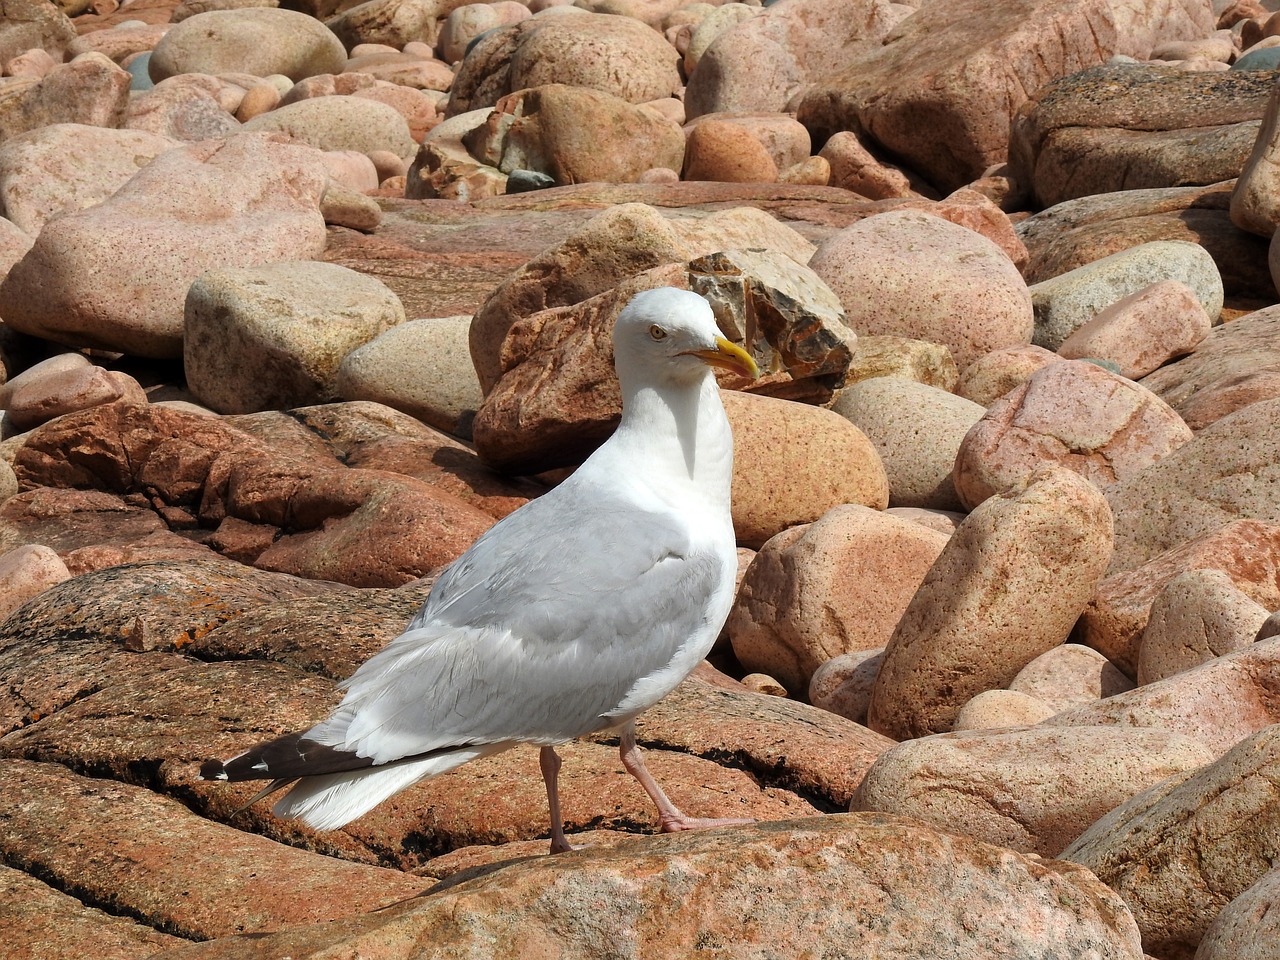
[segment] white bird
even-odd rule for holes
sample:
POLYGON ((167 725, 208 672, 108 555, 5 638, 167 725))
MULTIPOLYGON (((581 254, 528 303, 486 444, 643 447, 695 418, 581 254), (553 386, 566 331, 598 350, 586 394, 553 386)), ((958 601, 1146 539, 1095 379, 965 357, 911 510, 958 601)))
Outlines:
POLYGON ((569 479, 498 522, 443 573, 405 632, 363 664, 344 685, 345 697, 329 717, 307 730, 267 742, 226 761, 208 761, 200 769, 203 779, 274 781, 254 800, 294 783, 272 810, 318 829, 339 828, 411 784, 520 744, 538 745, 550 810, 551 852, 568 851, 559 809, 557 745, 600 730, 619 728, 621 761, 656 804, 664 833, 747 821, 691 819, 676 808, 646 770, 635 740, 634 719, 677 686, 708 653, 730 610, 737 562, 730 508, 732 437, 712 368, 723 367, 753 378, 759 371, 746 351, 722 337, 707 302, 690 291, 662 287, 637 294, 621 312, 612 335, 624 410, 617 430, 569 479))

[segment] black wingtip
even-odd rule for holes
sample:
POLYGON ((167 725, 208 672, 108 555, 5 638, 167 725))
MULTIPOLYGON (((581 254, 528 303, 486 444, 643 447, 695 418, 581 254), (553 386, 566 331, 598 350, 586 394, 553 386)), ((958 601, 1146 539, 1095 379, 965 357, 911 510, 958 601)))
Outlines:
POLYGON ((200 770, 200 780, 227 780, 228 778, 222 761, 214 760, 209 760, 202 764, 200 770))

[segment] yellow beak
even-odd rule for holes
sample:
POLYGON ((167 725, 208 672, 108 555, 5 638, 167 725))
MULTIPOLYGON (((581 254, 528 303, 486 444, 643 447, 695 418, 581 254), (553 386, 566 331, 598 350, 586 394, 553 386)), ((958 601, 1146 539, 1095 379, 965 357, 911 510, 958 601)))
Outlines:
POLYGON ((744 349, 722 337, 716 337, 716 350, 700 350, 688 351, 688 355, 696 356, 709 366, 727 369, 750 379, 754 379, 759 376, 759 370, 755 361, 744 349))

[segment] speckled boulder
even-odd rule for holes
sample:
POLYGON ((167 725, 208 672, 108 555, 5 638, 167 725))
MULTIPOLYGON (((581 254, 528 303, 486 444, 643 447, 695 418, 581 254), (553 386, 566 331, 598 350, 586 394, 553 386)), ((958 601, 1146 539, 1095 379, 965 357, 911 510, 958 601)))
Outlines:
POLYGON ((296 81, 317 74, 341 73, 346 61, 346 51, 337 37, 316 18, 291 10, 268 8, 249 8, 234 10, 216 10, 198 14, 175 24, 155 46, 148 67, 151 79, 157 82, 179 74, 240 72, 262 77, 279 74, 296 81))

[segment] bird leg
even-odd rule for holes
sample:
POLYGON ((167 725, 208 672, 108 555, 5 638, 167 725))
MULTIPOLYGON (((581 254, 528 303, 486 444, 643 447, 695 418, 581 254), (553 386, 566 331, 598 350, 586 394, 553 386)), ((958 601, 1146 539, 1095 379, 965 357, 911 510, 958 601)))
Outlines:
POLYGON ((634 722, 628 722, 621 732, 620 745, 620 756, 625 769, 638 781, 657 807, 660 819, 660 831, 665 833, 692 830, 708 829, 717 827, 750 824, 755 821, 749 818, 693 818, 682 813, 670 800, 646 768, 639 748, 636 742, 634 722))
POLYGON ((546 788, 550 812, 550 827, 551 837, 550 850, 551 854, 567 852, 576 848, 569 844, 564 834, 558 792, 558 775, 561 765, 561 761, 553 747, 548 745, 540 748, 540 767, 546 788))

